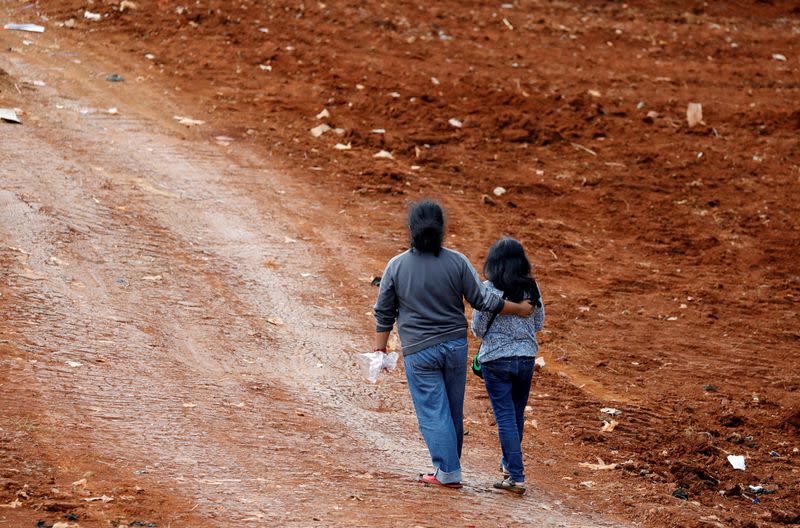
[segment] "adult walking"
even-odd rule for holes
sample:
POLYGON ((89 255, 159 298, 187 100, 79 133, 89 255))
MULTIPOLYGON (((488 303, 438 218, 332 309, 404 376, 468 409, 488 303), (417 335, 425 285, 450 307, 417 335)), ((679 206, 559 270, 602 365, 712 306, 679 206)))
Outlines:
POLYGON ((423 201, 411 206, 408 216, 408 228, 410 232, 410 249, 392 258, 386 266, 374 310, 376 320, 375 351, 385 351, 390 332, 397 321, 408 386, 417 416, 419 428, 431 456, 435 472, 419 476, 422 482, 460 489, 462 479, 460 459, 463 440, 463 406, 468 358, 467 325, 463 300, 467 300, 473 308, 489 313, 513 314, 526 317, 532 313, 531 304, 504 301, 497 295, 487 291, 469 260, 462 253, 442 247, 445 230, 444 212, 437 202, 423 201))
POLYGON ((502 452, 500 467, 506 478, 494 484, 495 488, 506 490, 520 495, 525 493, 525 479, 521 444, 524 427, 524 412, 528 400, 534 369, 535 359, 539 349, 536 334, 543 329, 545 312, 538 285, 531 274, 531 266, 520 243, 512 238, 505 238, 498 241, 491 247, 484 266, 484 274, 488 280, 485 284, 490 292, 515 301, 529 300, 535 304, 535 311, 531 316, 524 318, 517 317, 495 316, 488 311, 474 311, 472 327, 474 334, 483 338, 477 357, 496 421, 502 452))

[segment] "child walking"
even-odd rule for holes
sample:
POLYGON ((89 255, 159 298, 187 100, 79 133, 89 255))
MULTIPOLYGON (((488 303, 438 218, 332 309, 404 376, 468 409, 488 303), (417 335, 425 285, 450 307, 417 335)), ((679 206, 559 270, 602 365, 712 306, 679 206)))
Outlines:
POLYGON ((544 319, 544 307, 538 286, 531 274, 531 265, 520 242, 511 238, 502 238, 491 247, 484 266, 485 284, 488 291, 515 302, 529 300, 535 305, 534 312, 528 317, 514 317, 477 310, 473 312, 472 331, 483 340, 477 356, 494 414, 502 450, 501 469, 505 478, 495 483, 493 487, 521 495, 525 493, 525 479, 521 445, 524 426, 524 411, 528 400, 534 369, 534 364, 539 348, 535 333, 542 330, 544 319))

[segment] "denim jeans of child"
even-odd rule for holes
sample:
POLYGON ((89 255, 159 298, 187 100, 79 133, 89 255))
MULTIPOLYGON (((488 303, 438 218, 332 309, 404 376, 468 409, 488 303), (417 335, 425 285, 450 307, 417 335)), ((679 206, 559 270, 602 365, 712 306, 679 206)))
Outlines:
POLYGON ((460 338, 435 345, 404 357, 404 364, 408 385, 417 416, 420 431, 428 448, 433 465, 436 469, 435 476, 442 483, 455 483, 462 480, 460 460, 463 440, 463 407, 466 379, 466 371, 468 355, 466 338, 460 338))
POLYGON ((484 380, 494 414, 503 455, 501 463, 508 471, 512 480, 521 483, 525 481, 521 446, 524 424, 524 411, 528 400, 534 369, 534 357, 506 357, 482 363, 484 380))

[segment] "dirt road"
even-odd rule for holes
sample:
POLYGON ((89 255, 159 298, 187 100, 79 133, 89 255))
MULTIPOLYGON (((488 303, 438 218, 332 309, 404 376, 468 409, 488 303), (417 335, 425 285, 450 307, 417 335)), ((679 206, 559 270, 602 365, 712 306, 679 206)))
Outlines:
MULTIPOLYGON (((372 294, 360 279, 372 271, 357 260, 337 283, 326 276, 329 256, 343 241, 320 237, 314 226, 324 214, 303 188, 247 148, 223 147, 195 137, 172 118, 187 113, 159 95, 158 85, 130 80, 116 85, 103 80, 110 65, 83 55, 76 65, 70 47, 56 45, 45 34, 19 54, 3 58, 3 85, 21 88, 16 105, 24 107, 24 126, 2 125, 0 147, 0 256, 3 262, 2 383, 4 442, 25 464, 7 463, 5 483, 30 486, 17 508, 0 510, 0 526, 33 526, 39 518, 51 523, 77 513, 80 526, 107 526, 109 522, 152 522, 162 526, 427 526, 434 522, 431 512, 455 525, 512 526, 519 518, 538 526, 615 526, 589 512, 565 508, 557 498, 535 489, 522 501, 491 491, 495 451, 467 438, 467 488, 458 494, 423 488, 412 477, 428 465, 400 374, 375 387, 362 383, 353 367, 353 352, 364 347, 369 297, 359 314, 343 307, 339 291, 355 287, 372 294), (46 86, 34 91, 26 81, 44 79, 46 86), (114 501, 84 502, 105 495, 114 501)), ((19 46, 20 35, 0 32, 3 48, 19 46)))

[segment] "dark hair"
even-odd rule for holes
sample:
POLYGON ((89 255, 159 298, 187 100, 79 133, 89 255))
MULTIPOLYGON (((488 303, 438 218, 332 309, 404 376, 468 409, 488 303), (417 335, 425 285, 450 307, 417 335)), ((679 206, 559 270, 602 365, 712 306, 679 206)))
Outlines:
POLYGON ((411 205, 408 215, 408 227, 410 231, 411 241, 411 247, 423 253, 431 253, 438 256, 442 247, 444 232, 444 212, 439 204, 430 200, 425 200, 411 205))
POLYGON ((484 265, 484 275, 498 289, 504 292, 506 298, 514 302, 519 302, 526 298, 530 299, 536 306, 540 306, 539 300, 540 294, 536 283, 531 274, 532 268, 527 258, 523 247, 520 242, 512 238, 506 237, 494 243, 490 249, 484 265))

